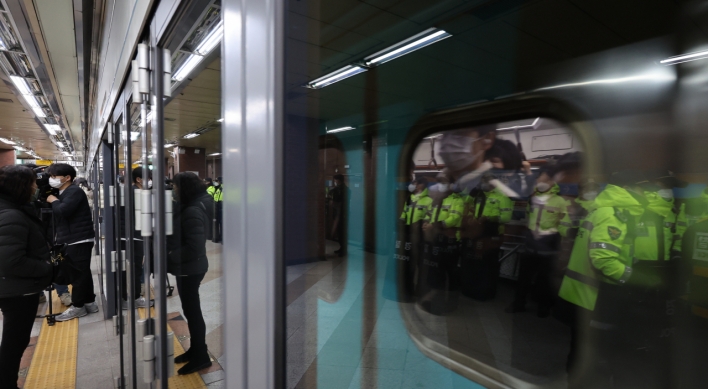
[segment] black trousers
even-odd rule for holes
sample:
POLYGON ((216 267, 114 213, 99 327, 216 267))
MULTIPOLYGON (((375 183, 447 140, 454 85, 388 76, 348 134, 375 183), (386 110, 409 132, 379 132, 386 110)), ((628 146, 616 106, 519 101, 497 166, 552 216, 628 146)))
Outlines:
POLYGON ((182 276, 176 276, 177 286, 183 310, 190 334, 190 349, 189 351, 193 358, 201 358, 208 357, 207 352, 207 347, 205 338, 206 334, 206 327, 201 308, 199 293, 199 286, 206 273, 196 275, 182 276))
MULTIPOLYGON (((141 287, 141 280, 143 272, 143 242, 141 241, 134 240, 134 254, 133 256, 131 273, 133 278, 132 298, 136 300, 139 296, 141 287)), ((122 273, 122 282, 121 297, 123 300, 127 300, 127 294, 129 283, 127 269, 124 269, 122 273)), ((121 241, 121 249, 125 251, 125 241, 121 241)))
POLYGON ((221 242, 222 238, 222 231, 223 209, 223 202, 219 201, 220 202, 215 202, 215 224, 213 234, 213 242, 217 243, 221 242))
POLYGON ((38 307, 39 299, 39 293, 34 295, 5 298, 0 298, 0 309, 3 315, 3 327, 2 340, 0 344, 0 389, 17 389, 18 374, 22 356, 29 343, 32 329, 38 307))
POLYGON ((555 255, 545 255, 537 253, 527 253, 521 257, 518 282, 514 300, 514 306, 518 308, 523 308, 526 303, 528 293, 532 288, 535 280, 535 290, 538 303, 538 307, 541 311, 550 309, 553 300, 551 284, 551 278, 552 264, 554 263, 555 255))
POLYGON ((91 269, 91 261, 92 251, 94 244, 92 241, 87 243, 81 243, 67 246, 66 251, 72 264, 68 268, 70 273, 71 285, 73 286, 72 295, 72 305, 78 307, 82 307, 87 303, 91 303, 95 302, 94 284, 91 269))

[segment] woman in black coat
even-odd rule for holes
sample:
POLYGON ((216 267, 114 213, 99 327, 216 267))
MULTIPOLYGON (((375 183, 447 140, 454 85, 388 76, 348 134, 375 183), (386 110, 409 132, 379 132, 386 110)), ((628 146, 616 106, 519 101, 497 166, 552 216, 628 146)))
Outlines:
POLYGON ((3 331, 0 346, 0 389, 17 388, 18 372, 22 356, 30 340, 31 332, 37 311, 40 295, 51 282, 52 270, 49 247, 44 235, 41 222, 34 213, 34 209, 29 203, 37 190, 34 172, 29 168, 18 165, 11 165, 0 168, 0 309, 3 315, 3 331))
POLYGON ((205 185, 195 174, 183 172, 176 175, 173 180, 173 193, 176 203, 174 207, 175 213, 173 219, 173 235, 168 237, 168 272, 176 276, 176 281, 184 315, 187 322, 190 335, 190 348, 185 354, 175 357, 175 363, 189 362, 178 370, 178 374, 189 374, 208 367, 212 365, 207 349, 205 338, 206 334, 206 325, 202 314, 199 295, 199 287, 208 269, 208 260, 206 254, 206 242, 209 223, 208 211, 214 204, 205 204, 204 195, 206 189, 205 185))

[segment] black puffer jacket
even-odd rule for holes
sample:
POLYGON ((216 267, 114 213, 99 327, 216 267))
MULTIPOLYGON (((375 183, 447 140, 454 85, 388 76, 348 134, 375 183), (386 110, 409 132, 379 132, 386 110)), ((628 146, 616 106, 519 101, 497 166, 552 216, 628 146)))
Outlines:
POLYGON ((168 272, 177 276, 195 275, 205 273, 208 269, 208 260, 206 254, 206 237, 209 220, 207 214, 207 208, 199 198, 186 205, 176 204, 173 209, 177 211, 173 216, 173 234, 167 238, 168 250, 168 272))
POLYGON ((45 289, 51 282, 52 272, 52 266, 47 262, 50 258, 49 247, 42 230, 42 223, 35 215, 5 198, 0 196, 0 298, 17 296, 38 293, 45 289))
POLYGON ((89 206, 87 197, 84 190, 73 184, 69 186, 58 196, 59 200, 52 203, 52 206, 57 244, 69 244, 89 239, 94 239, 95 236, 91 210, 89 206))

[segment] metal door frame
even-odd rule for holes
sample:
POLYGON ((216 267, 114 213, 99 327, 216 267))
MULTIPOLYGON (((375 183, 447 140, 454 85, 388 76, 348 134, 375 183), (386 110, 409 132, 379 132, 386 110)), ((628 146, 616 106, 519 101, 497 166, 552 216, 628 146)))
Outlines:
POLYGON ((222 127, 222 164, 231 168, 223 170, 225 192, 223 226, 224 230, 223 265, 225 311, 224 336, 226 386, 230 388, 265 388, 284 387, 285 376, 284 355, 284 286, 282 252, 282 158, 284 51, 284 2, 277 0, 222 0, 224 35, 222 43, 222 109, 224 121, 222 127))

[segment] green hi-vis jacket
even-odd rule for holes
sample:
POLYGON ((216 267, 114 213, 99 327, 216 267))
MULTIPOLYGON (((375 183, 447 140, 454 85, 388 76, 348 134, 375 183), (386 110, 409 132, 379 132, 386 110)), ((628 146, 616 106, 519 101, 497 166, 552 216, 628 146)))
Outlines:
POLYGON ((682 242, 682 259, 681 263, 686 266, 688 279, 688 295, 686 296, 691 306, 692 314, 708 320, 708 218, 700 220, 686 230, 682 242))
MULTIPOLYGON (((576 215, 571 216, 569 212, 566 212, 558 227, 558 230, 561 236, 565 237, 569 236, 570 231, 574 229, 578 229, 581 223, 586 217, 579 217, 576 215)), ((575 202, 588 212, 588 214, 596 208, 594 200, 584 200, 580 198, 576 198, 575 202)), ((571 206, 570 201, 566 201, 566 210, 571 206)))
POLYGON ((647 260, 651 261, 664 260, 680 257, 681 239, 687 226, 684 211, 682 215, 683 205, 678 211, 674 207, 674 200, 666 200, 660 197, 657 192, 644 192, 648 202, 647 211, 642 219, 637 223, 634 256, 636 260, 647 260))
POLYGON ((600 282, 606 282, 614 284, 624 284, 632 274, 632 253, 633 238, 627 236, 627 223, 631 222, 630 217, 640 217, 644 211, 642 205, 623 188, 608 184, 595 200, 596 209, 588 215, 585 221, 580 225, 568 266, 559 291, 559 297, 588 310, 594 310, 597 299, 600 282))
POLYGON ((216 189, 213 185, 207 187, 207 192, 210 196, 214 197, 214 193, 216 189))
POLYGON ((425 220, 432 207, 433 200, 428 195, 428 190, 426 189, 420 193, 411 195, 409 202, 407 202, 401 215, 400 219, 406 223, 406 225, 411 225, 417 222, 425 220))
POLYGON ((548 191, 543 193, 536 191, 529 201, 528 211, 528 227, 532 232, 535 237, 554 234, 559 232, 558 228, 567 211, 567 204, 565 199, 558 195, 560 190, 557 184, 554 184, 548 191))
POLYGON ((499 233, 504 234, 504 225, 510 221, 512 217, 514 204, 511 199, 496 188, 483 192, 485 196, 484 207, 482 210, 482 201, 477 201, 475 205, 475 211, 474 215, 478 218, 485 217, 490 221, 499 223, 499 233))
POLYGON ((460 228, 462 218, 465 208, 465 204, 463 196, 458 193, 452 193, 444 199, 440 205, 431 208, 428 215, 425 220, 433 223, 440 222, 444 228, 460 228))
POLYGON ((222 202, 223 200, 223 191, 221 186, 217 187, 213 187, 215 188, 213 193, 212 195, 215 202, 222 202))

